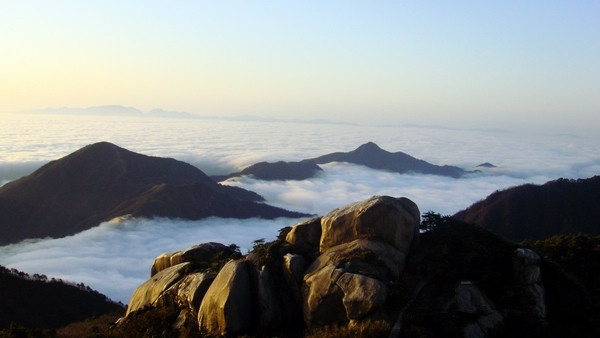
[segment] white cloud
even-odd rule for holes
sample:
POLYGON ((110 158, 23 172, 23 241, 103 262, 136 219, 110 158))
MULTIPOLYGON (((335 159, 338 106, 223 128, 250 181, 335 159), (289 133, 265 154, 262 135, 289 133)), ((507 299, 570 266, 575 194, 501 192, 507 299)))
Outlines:
POLYGON ((453 214, 497 190, 501 190, 509 187, 526 183, 543 183, 550 178, 542 176, 523 179, 505 176, 491 176, 475 174, 459 179, 430 175, 400 174, 375 170, 362 166, 345 163, 333 163, 322 166, 325 171, 315 178, 301 181, 261 181, 246 176, 225 181, 224 184, 239 186, 256 192, 264 196, 268 203, 288 209, 317 214, 323 214, 337 207, 376 195, 405 196, 416 202, 422 212, 431 210, 444 214, 453 214))
POLYGON ((134 289, 150 277, 150 269, 154 258, 164 252, 184 249, 196 244, 213 241, 228 244, 235 243, 241 247, 242 253, 246 253, 251 247, 254 240, 264 238, 269 241, 276 237, 279 229, 295 224, 299 219, 282 218, 274 220, 252 219, 245 220, 214 218, 197 221, 162 219, 132 219, 121 222, 116 221, 104 223, 97 227, 72 236, 58 239, 43 239, 0 247, 0 265, 18 269, 30 273, 41 273, 47 276, 86 284, 116 300, 127 303, 134 289))
MULTIPOLYGON (((261 193, 270 204, 309 213, 323 214, 334 208, 375 195, 405 196, 416 202, 422 213, 430 210, 451 215, 497 190, 525 183, 541 183, 561 177, 584 178, 600 174, 600 159, 597 155, 598 136, 588 138, 565 135, 548 135, 507 131, 467 130, 396 126, 380 127, 283 123, 158 119, 36 116, 36 118, 6 117, 0 125, 0 133, 5 141, 0 146, 0 183, 29 173, 47 161, 62 157, 90 143, 107 140, 127 149, 149 155, 175 158, 193 164, 210 174, 233 172, 258 161, 297 160, 315 157, 335 151, 350 151, 369 140, 392 152, 401 151, 435 164, 447 164, 470 168, 486 161, 499 166, 486 175, 475 174, 461 179, 427 175, 406 175, 372 170, 361 166, 339 163, 325 165, 321 176, 306 181, 260 181, 245 177, 227 182, 261 193)), ((105 223, 98 227, 64 239, 48 239, 0 247, 0 264, 14 267, 29 273, 42 273, 49 276, 87 284, 115 299, 127 302, 134 288, 147 279, 153 259, 165 251, 184 249, 192 245, 210 241, 239 244, 246 251, 257 238, 274 239, 280 228, 291 225, 298 220, 284 219, 271 221, 255 220, 213 219, 199 221, 153 220, 128 220, 123 223, 105 223)))

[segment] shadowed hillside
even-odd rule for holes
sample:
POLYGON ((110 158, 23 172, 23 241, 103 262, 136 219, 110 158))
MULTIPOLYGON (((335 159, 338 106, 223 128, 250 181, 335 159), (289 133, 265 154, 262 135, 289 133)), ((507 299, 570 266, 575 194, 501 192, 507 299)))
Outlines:
POLYGON ((374 169, 402 173, 430 174, 458 178, 471 172, 455 166, 438 166, 416 158, 402 152, 393 153, 382 149, 373 142, 368 142, 349 152, 337 152, 310 159, 306 159, 298 162, 288 162, 280 161, 272 163, 268 162, 260 162, 252 165, 239 172, 211 177, 217 181, 222 181, 235 176, 249 175, 262 180, 300 180, 312 178, 319 174, 323 170, 316 164, 324 164, 334 162, 343 162, 361 165, 374 169))
POLYGON ((312 159, 316 163, 321 164, 333 162, 347 162, 366 166, 375 169, 391 171, 401 173, 414 173, 429 174, 454 177, 459 178, 468 172, 458 167, 445 165, 443 166, 434 165, 423 160, 418 159, 402 152, 393 153, 382 149, 373 142, 369 142, 350 152, 338 152, 325 155, 312 159))
POLYGON ((135 153, 106 142, 99 142, 85 147, 63 158, 48 163, 30 175, 9 183, 0 188, 0 244, 14 243, 27 238, 50 237, 61 237, 85 230, 118 216, 128 215, 152 217, 156 216, 198 219, 212 216, 245 218, 250 217, 299 217, 304 215, 254 202, 263 199, 258 194, 239 188, 220 185, 211 179, 200 170, 186 163, 172 159, 147 156, 135 153))
POLYGON ((80 321, 89 317, 124 309, 122 304, 114 303, 101 294, 81 284, 77 285, 70 285, 58 280, 49 280, 43 275, 36 275, 32 276, 16 270, 8 270, 0 265, 0 329, 7 328, 11 323, 32 328, 57 328, 75 321, 80 321))
POLYGON ((319 173, 323 171, 316 163, 310 160, 305 160, 298 162, 288 162, 280 161, 272 163, 266 162, 260 162, 252 165, 244 169, 240 172, 219 176, 213 176, 211 177, 217 181, 222 181, 232 177, 247 175, 249 175, 262 180, 304 180, 315 176, 319 173))
POLYGON ((527 239, 543 239, 555 235, 573 233, 600 234, 600 175, 591 178, 574 180, 560 179, 548 182, 541 186, 528 184, 493 193, 485 199, 454 215, 456 219, 478 224, 510 239, 519 241, 527 239))

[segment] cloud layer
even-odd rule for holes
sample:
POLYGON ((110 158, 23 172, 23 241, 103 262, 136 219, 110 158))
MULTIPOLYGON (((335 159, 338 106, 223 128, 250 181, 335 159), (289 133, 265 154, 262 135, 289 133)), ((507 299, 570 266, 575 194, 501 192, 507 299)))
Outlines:
MULTIPOLYGON (((149 155, 175 158, 195 165, 209 174, 234 172, 258 161, 299 160, 338 151, 350 151, 370 140, 389 151, 401 151, 435 164, 457 165, 469 169, 483 162, 490 162, 498 167, 460 179, 428 175, 401 175, 343 163, 328 163, 319 177, 303 181, 261 181, 246 177, 229 180, 226 184, 240 186, 257 192, 265 197, 268 203, 289 209, 321 215, 337 207, 375 195, 405 196, 416 202, 422 213, 431 210, 444 214, 452 214, 498 190, 525 183, 541 183, 558 178, 586 178, 600 173, 600 157, 597 153, 600 136, 553 135, 472 129, 468 130, 424 127, 395 126, 377 127, 342 125, 320 125, 274 122, 247 122, 204 120, 151 119, 113 117, 62 117, 40 116, 33 118, 14 116, 0 123, 0 134, 6 142, 0 143, 0 184, 30 173, 42 164, 66 155, 90 143, 108 141, 131 150, 149 155)), ((248 220, 214 219, 191 221, 156 219, 105 223, 98 227, 64 239, 47 239, 0 247, 0 264, 30 273, 42 273, 49 276, 87 284, 112 298, 127 303, 133 290, 148 278, 153 259, 162 252, 183 249, 195 244, 211 241, 240 244, 244 253, 256 238, 274 239, 280 228, 294 224, 298 220, 284 219, 270 221, 255 219, 248 220)))
MULTIPOLYGON (((278 219, 273 221, 257 219, 244 220, 212 218, 200 221, 191 221, 160 219, 137 219, 104 223, 100 226, 70 237, 58 239, 47 239, 0 247, 0 264, 32 273, 42 273, 49 276, 87 284, 114 299, 127 303, 131 294, 135 288, 149 278, 149 271, 154 258, 163 252, 184 249, 196 244, 212 241, 239 245, 244 253, 252 247, 252 241, 261 238, 271 240, 275 238, 279 229, 297 223, 298 219, 278 219)), ((246 177, 227 181, 226 184, 235 185, 253 190, 265 196, 268 203, 289 209, 322 215, 335 208, 375 195, 406 196, 416 202, 422 213, 431 210, 445 214, 452 214, 497 190, 525 182, 525 180, 511 177, 474 175, 463 179, 455 179, 430 175, 403 175, 374 170, 361 166, 342 163, 333 163, 324 166, 324 173, 314 179, 302 181, 261 181, 246 177)), ((528 180, 543 183, 547 177, 534 177, 528 180)))
POLYGON ((137 219, 107 222, 97 227, 67 238, 36 240, 0 247, 0 265, 25 271, 45 274, 49 277, 84 283, 116 300, 128 303, 133 290, 150 277, 150 268, 155 257, 164 252, 184 249, 196 244, 214 241, 226 244, 237 243, 241 248, 242 253, 246 253, 251 247, 254 240, 264 238, 269 241, 276 237, 279 229, 293 224, 299 220, 283 218, 272 220, 253 219, 245 220, 214 218, 198 221, 171 220, 160 219, 137 219))
POLYGON ((444 214, 453 214, 492 193, 492 192, 528 182, 542 183, 550 179, 544 176, 530 177, 526 180, 502 175, 493 176, 476 174, 460 179, 430 175, 400 174, 375 170, 362 166, 345 163, 331 163, 322 166, 325 171, 317 177, 309 180, 297 181, 264 181, 245 176, 228 180, 222 183, 241 187, 255 191, 265 197, 268 203, 285 208, 321 215, 337 207, 376 195, 404 196, 413 200, 423 212, 431 210, 444 214))

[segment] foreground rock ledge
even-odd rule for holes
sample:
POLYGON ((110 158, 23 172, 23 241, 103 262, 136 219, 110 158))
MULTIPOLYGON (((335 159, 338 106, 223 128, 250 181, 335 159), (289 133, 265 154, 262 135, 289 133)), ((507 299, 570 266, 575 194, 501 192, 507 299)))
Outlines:
POLYGON ((234 248, 217 243, 204 243, 185 250, 164 253, 156 258, 151 269, 151 278, 133 293, 127 314, 144 309, 167 306, 179 313, 175 327, 194 326, 198 332, 215 335, 225 335, 247 332, 262 332, 272 327, 280 327, 291 321, 304 321, 304 325, 319 325, 363 318, 378 310, 386 302, 388 295, 387 282, 400 277, 412 242, 419 234, 420 215, 417 206, 410 199, 385 196, 374 196, 369 199, 336 209, 324 216, 310 219, 292 226, 285 239, 280 239, 278 250, 271 254, 266 262, 255 252, 247 257, 223 261, 234 253, 234 248), (223 264, 217 274, 206 270, 217 265, 223 264), (196 317, 195 324, 190 318, 196 317))
MULTIPOLYGON (((324 216, 305 220, 281 231, 278 240, 257 244, 251 253, 243 257, 235 247, 214 243, 204 243, 188 249, 163 254, 157 257, 153 265, 151 278, 134 291, 124 322, 135 321, 140 313, 157 310, 150 318, 172 318, 168 324, 172 331, 164 334, 176 336, 280 335, 291 331, 296 334, 331 324, 370 325, 383 318, 390 327, 397 310, 398 292, 402 292, 405 301, 410 297, 416 297, 431 276, 412 275, 418 289, 398 288, 406 280, 402 279, 406 264, 428 248, 415 248, 415 242, 419 237, 420 214, 417 206, 409 199, 386 196, 375 196, 334 210, 324 216)), ((498 310, 486 295, 487 290, 477 287, 478 281, 463 280, 457 285, 427 291, 436 293, 434 302, 443 318, 459 318, 460 331, 464 337, 493 335, 505 325, 505 308, 498 310)), ((508 276, 512 294, 521 304, 517 311, 525 311, 544 322, 546 315, 544 291, 540 275, 540 257, 531 250, 511 248, 505 266, 513 266, 513 276, 508 276)))

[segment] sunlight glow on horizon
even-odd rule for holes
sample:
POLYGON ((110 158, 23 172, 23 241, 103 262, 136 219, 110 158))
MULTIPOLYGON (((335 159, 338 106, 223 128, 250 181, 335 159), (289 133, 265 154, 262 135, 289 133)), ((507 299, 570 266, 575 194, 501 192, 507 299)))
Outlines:
POLYGON ((600 101, 597 97, 600 79, 599 3, 585 1, 526 4, 516 1, 489 4, 461 2, 450 4, 380 2, 367 4, 331 1, 323 2, 248 3, 243 1, 223 2, 117 2, 65 1, 57 3, 22 1, 0 3, 0 27, 4 52, 0 56, 0 113, 48 107, 84 107, 119 104, 147 111, 156 108, 197 114, 230 116, 246 114, 285 118, 323 118, 339 120, 397 123, 404 121, 500 121, 583 125, 600 125, 600 101))

